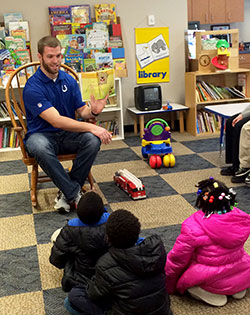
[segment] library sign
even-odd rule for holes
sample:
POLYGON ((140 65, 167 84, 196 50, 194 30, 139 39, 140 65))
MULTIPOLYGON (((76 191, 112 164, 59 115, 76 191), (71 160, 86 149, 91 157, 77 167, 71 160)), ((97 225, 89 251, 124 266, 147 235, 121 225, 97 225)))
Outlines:
POLYGON ((169 82, 169 31, 168 27, 162 27, 158 28, 135 28, 136 50, 136 66, 137 84, 144 83, 158 83, 169 82))

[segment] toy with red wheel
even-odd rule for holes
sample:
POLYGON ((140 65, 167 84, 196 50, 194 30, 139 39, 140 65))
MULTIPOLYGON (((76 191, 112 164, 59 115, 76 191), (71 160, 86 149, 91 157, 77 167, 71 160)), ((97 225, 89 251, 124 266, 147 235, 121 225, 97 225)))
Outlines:
POLYGON ((144 135, 142 141, 142 156, 146 159, 148 159, 149 164, 151 168, 160 168, 162 164, 166 167, 173 167, 175 164, 175 158, 173 154, 170 140, 171 136, 169 124, 165 120, 158 118, 156 118, 149 121, 146 125, 144 131, 144 135))

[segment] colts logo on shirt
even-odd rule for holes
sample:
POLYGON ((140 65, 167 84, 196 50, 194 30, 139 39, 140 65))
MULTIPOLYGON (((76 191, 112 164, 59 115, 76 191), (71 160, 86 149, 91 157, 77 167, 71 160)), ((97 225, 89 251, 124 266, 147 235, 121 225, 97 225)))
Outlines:
POLYGON ((41 103, 38 103, 37 105, 40 109, 43 105, 41 103))
POLYGON ((67 92, 68 89, 66 85, 64 85, 66 84, 62 85, 62 92, 65 92, 63 93, 67 92))

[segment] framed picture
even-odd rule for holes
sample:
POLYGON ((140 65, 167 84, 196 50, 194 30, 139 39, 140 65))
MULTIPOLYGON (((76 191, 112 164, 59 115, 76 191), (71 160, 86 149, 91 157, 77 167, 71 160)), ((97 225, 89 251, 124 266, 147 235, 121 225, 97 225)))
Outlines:
MULTIPOLYGON (((211 30, 230 30, 230 24, 222 24, 220 25, 211 25, 211 30)), ((231 38, 230 34, 224 34, 222 35, 214 35, 214 37, 221 39, 226 39, 229 44, 231 47, 231 38)))

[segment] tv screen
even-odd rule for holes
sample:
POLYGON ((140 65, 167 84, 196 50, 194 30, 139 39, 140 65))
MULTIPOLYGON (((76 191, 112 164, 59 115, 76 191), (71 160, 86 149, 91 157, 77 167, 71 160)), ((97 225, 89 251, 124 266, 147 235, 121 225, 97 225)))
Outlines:
POLYGON ((159 99, 159 88, 155 87, 156 88, 148 88, 144 89, 144 97, 145 101, 154 101, 159 99))

